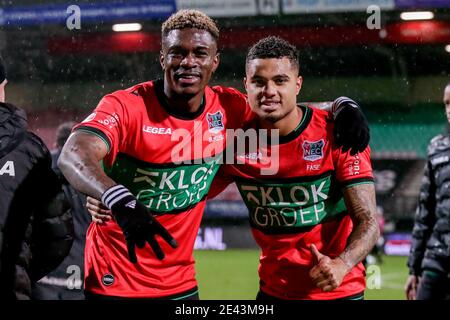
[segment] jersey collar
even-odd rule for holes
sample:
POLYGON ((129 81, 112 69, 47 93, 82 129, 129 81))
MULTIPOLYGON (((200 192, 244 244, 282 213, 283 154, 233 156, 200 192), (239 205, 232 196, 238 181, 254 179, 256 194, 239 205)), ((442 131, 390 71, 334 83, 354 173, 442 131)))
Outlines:
POLYGON ((309 107, 303 106, 297 106, 302 109, 303 113, 302 118, 296 128, 288 134, 284 136, 280 136, 279 141, 280 144, 284 144, 294 140, 304 131, 309 124, 311 120, 312 116, 312 111, 309 107))
POLYGON ((162 108, 166 111, 169 115, 182 120, 193 120, 202 114, 205 108, 206 102, 205 95, 203 96, 202 101, 200 107, 197 111, 193 112, 184 112, 181 110, 174 109, 169 106, 166 96, 164 92, 164 84, 163 79, 158 79, 154 81, 154 88, 157 99, 162 108))

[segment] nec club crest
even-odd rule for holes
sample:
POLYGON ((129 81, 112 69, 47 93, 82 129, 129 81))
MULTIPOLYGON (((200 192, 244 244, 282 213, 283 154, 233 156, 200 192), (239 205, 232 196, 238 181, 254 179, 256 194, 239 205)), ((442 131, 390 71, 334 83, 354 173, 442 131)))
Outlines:
POLYGON ((211 133, 217 133, 223 130, 224 129, 223 120, 223 115, 220 110, 217 112, 213 114, 207 113, 207 116, 208 128, 211 133))
POLYGON ((303 151, 303 157, 305 160, 312 161, 318 160, 322 158, 323 158, 323 150, 325 143, 324 139, 323 139, 316 141, 312 142, 308 141, 304 141, 302 145, 303 151))

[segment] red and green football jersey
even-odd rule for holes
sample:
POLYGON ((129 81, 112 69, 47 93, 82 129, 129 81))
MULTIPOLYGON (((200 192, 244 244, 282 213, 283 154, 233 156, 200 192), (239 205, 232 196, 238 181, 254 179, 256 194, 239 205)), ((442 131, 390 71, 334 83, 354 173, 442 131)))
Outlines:
POLYGON ((303 120, 296 129, 287 136, 279 138, 278 149, 273 146, 259 148, 253 153, 236 154, 236 160, 244 164, 224 165, 215 180, 210 194, 211 198, 229 183, 235 181, 239 191, 249 211, 249 219, 253 235, 261 250, 259 272, 261 290, 270 295, 284 299, 336 299, 351 296, 363 292, 365 288, 364 266, 360 263, 346 275, 341 285, 333 291, 325 293, 314 285, 309 276, 309 272, 313 266, 313 258, 310 251, 310 245, 314 243, 320 252, 330 257, 334 258, 343 252, 352 229, 352 222, 346 208, 341 189, 361 183, 373 183, 369 148, 354 156, 344 153, 333 145, 333 124, 331 114, 325 111, 303 106, 303 120), (275 160, 278 165, 278 172, 269 175, 261 169, 273 168, 275 160))
POLYGON ((166 297, 191 292, 196 288, 193 249, 204 209, 206 196, 212 181, 220 165, 226 141, 225 129, 241 127, 251 115, 244 95, 233 89, 221 87, 207 87, 201 108, 194 114, 180 114, 170 109, 165 102, 162 80, 141 83, 126 90, 121 90, 104 97, 92 114, 74 129, 95 134, 105 141, 110 150, 104 160, 104 168, 109 177, 128 188, 140 201, 156 214, 159 221, 180 244, 176 250, 160 239, 157 239, 166 256, 164 260, 158 260, 149 246, 136 250, 138 264, 133 264, 128 259, 126 244, 121 229, 113 220, 105 225, 91 224, 87 234, 85 254, 85 290, 97 294, 125 297, 166 297))

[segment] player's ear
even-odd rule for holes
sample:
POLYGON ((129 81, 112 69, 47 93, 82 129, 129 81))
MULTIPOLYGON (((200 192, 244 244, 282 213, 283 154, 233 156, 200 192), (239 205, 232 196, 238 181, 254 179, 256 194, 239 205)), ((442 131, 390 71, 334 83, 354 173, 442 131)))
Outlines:
POLYGON ((160 62, 160 64, 163 70, 165 69, 165 67, 164 54, 162 50, 160 50, 159 58, 160 62))
POLYGON ((296 80, 296 94, 298 95, 300 91, 302 86, 303 78, 300 76, 298 76, 296 80))
POLYGON ((220 54, 218 53, 216 53, 213 59, 213 63, 212 72, 214 73, 218 67, 220 62, 220 54))
POLYGON ((244 77, 243 80, 244 87, 247 92, 247 77, 244 77))

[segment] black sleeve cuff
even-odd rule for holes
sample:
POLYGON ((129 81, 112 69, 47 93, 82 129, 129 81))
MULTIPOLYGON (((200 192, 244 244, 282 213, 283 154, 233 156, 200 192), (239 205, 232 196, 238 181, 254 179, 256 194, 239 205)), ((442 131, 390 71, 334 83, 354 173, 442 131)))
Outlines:
POLYGON ((88 126, 81 126, 77 128, 76 127, 75 131, 81 131, 93 134, 95 135, 104 141, 107 146, 108 150, 108 154, 111 149, 112 145, 112 144, 110 140, 104 132, 96 128, 88 126))
POLYGON ((346 188, 361 184, 372 184, 374 183, 374 179, 370 177, 365 177, 363 178, 358 178, 350 180, 345 180, 347 181, 340 182, 342 188, 346 188))

